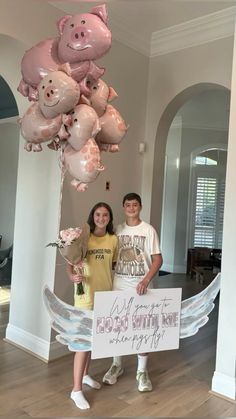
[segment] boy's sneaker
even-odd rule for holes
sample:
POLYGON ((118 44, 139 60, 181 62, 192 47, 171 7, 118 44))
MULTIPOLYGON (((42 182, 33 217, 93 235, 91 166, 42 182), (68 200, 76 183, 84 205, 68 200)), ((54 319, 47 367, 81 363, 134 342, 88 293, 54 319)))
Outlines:
POLYGON ((110 368, 104 376, 103 379, 103 383, 105 383, 111 385, 115 384, 117 382, 117 378, 122 375, 124 371, 122 367, 114 364, 112 364, 110 368))
POLYGON ((141 392, 145 392, 152 391, 152 384, 151 382, 147 371, 137 371, 136 379, 138 382, 138 390, 141 392))

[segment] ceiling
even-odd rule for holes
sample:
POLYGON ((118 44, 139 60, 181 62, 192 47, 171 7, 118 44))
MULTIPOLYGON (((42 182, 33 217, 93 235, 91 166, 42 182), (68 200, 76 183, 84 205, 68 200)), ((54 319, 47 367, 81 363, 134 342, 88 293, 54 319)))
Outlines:
POLYGON ((146 44, 150 43, 152 34, 158 31, 210 14, 218 12, 222 10, 236 6, 236 1, 226 0, 222 1, 214 0, 106 0, 102 0, 94 2, 88 1, 74 0, 60 1, 49 1, 50 4, 62 10, 66 13, 73 14, 88 12, 95 5, 106 3, 108 12, 108 24, 111 31, 117 29, 118 24, 123 29, 134 34, 139 38, 143 40, 146 44))

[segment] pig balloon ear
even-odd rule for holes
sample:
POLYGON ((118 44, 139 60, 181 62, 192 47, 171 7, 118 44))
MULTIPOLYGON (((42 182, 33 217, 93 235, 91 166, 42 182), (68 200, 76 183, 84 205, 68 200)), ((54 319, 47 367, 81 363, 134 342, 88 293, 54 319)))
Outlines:
POLYGON ((115 90, 111 87, 109 87, 109 93, 108 100, 109 102, 118 97, 118 95, 115 90))
POLYGON ((72 16, 70 15, 66 15, 64 16, 60 19, 57 22, 57 27, 60 35, 62 35, 64 28, 64 27, 66 23, 72 16))
POLYGON ((69 63, 63 63, 65 64, 61 64, 58 68, 58 70, 63 72, 67 74, 69 76, 71 76, 71 68, 69 63))
POLYGON ((107 11, 106 6, 105 4, 97 6, 96 6, 92 8, 91 13, 92 14, 94 14, 97 15, 106 25, 108 20, 108 15, 107 11))
POLYGON ((85 104, 89 106, 91 105, 91 101, 90 103, 89 97, 88 99, 84 94, 81 94, 79 102, 79 104, 85 104))

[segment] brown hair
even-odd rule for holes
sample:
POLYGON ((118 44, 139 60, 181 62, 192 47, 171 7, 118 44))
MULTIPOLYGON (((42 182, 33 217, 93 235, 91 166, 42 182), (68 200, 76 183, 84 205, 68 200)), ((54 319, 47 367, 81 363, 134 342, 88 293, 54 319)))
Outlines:
POLYGON ((107 232, 112 235, 114 234, 113 221, 113 215, 111 207, 106 203, 102 202, 100 202, 95 205, 94 206, 91 210, 88 217, 88 221, 87 221, 90 227, 90 232, 93 233, 95 229, 94 216, 95 211, 99 208, 103 207, 107 209, 109 213, 110 218, 109 222, 106 227, 106 232, 107 232))

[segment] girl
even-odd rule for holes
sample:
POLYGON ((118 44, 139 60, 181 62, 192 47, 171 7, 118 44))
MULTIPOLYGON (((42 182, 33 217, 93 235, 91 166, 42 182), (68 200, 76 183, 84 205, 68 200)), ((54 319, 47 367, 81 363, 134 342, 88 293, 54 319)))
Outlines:
MULTIPOLYGON (((90 237, 88 243, 88 248, 86 258, 86 280, 84 284, 84 294, 80 295, 77 294, 77 284, 81 282, 85 278, 75 273, 72 265, 67 264, 67 270, 69 277, 75 284, 75 289, 74 302, 76 307, 92 310, 94 301, 94 292, 99 291, 112 290, 112 267, 116 260, 118 247, 118 241, 113 229, 113 215, 110 207, 107 203, 100 202, 95 205, 90 212, 88 219, 88 223, 90 227, 90 237)), ((82 384, 86 384, 93 388, 100 389, 100 384, 88 375, 88 371, 91 354, 90 352, 76 352, 74 359, 74 385, 70 396, 78 408, 83 409, 87 409, 91 406, 85 398, 82 391, 82 384)))

